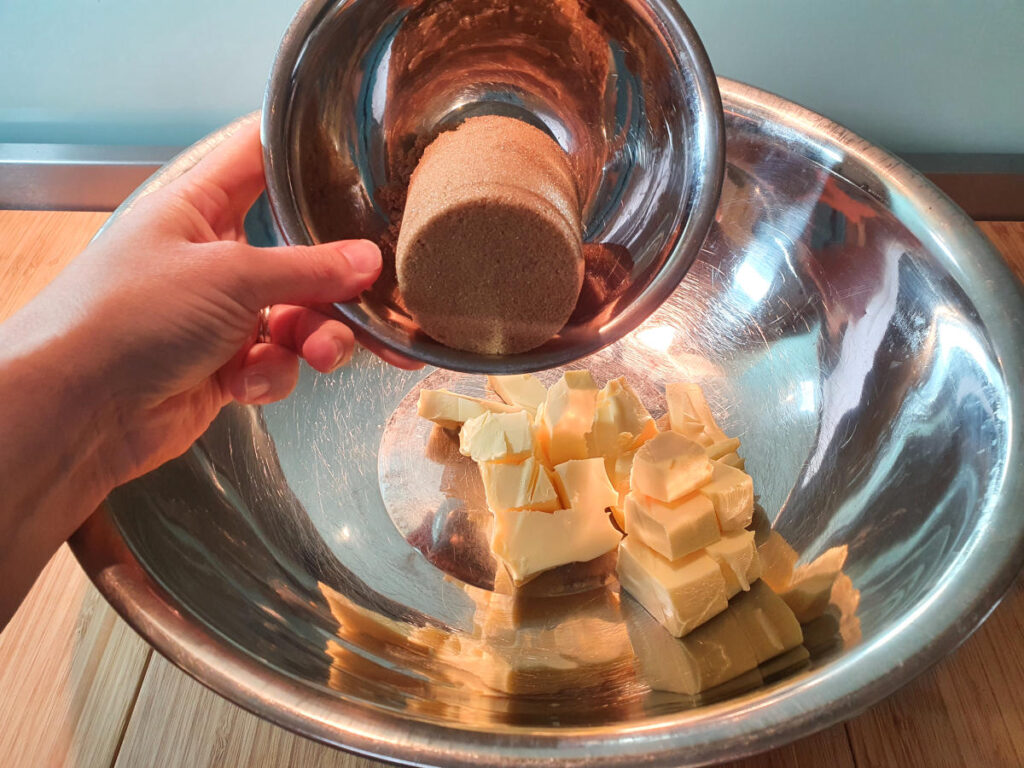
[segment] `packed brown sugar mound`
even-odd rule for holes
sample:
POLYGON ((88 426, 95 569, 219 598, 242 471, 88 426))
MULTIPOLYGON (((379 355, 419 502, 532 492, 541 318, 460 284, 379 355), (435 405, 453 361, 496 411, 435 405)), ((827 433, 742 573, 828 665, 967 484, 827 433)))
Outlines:
POLYGON ((426 149, 411 178, 396 250, 397 278, 404 305, 426 334, 453 348, 484 354, 513 354, 533 349, 557 334, 572 314, 581 291, 584 269, 581 240, 580 202, 568 158, 559 145, 542 131, 514 118, 486 116, 469 119, 455 130, 441 134, 426 149))

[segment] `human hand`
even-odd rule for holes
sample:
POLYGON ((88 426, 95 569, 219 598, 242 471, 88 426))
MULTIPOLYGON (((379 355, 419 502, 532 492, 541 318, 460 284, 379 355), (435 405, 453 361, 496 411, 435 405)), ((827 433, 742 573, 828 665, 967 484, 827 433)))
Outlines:
MULTIPOLYGON (((82 405, 97 414, 92 427, 106 435, 100 472, 109 489, 144 473, 185 451, 229 400, 262 405, 283 398, 295 387, 300 356, 318 371, 328 372, 349 361, 356 343, 350 328, 305 306, 352 299, 374 282, 381 269, 380 251, 369 241, 355 240, 308 247, 255 248, 244 243, 243 217, 263 188, 263 172, 257 120, 246 123, 183 176, 143 198, 88 247, 57 280, 12 321, 21 329, 19 344, 61 348, 61 366, 89 382, 82 405), (256 341, 259 309, 271 305, 268 344, 256 341)), ((400 367, 416 367, 412 362, 384 350, 380 357, 400 367)))

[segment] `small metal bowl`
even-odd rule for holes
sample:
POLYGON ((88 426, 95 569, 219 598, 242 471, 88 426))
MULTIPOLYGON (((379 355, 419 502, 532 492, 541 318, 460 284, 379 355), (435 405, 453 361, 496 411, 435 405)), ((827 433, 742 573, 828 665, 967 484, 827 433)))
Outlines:
POLYGON ((408 175, 429 139, 475 114, 500 114, 521 118, 548 132, 570 154, 584 203, 585 242, 609 246, 617 261, 614 291, 593 291, 559 335, 532 351, 502 357, 454 350, 426 336, 403 307, 394 278, 393 259, 386 258, 383 278, 358 300, 334 306, 363 342, 449 369, 469 372, 506 373, 540 370, 571 362, 610 344, 638 326, 672 294, 694 260, 711 226, 721 187, 724 158, 724 134, 719 90, 702 44, 682 10, 671 0, 598 0, 583 8, 574 2, 525 2, 502 6, 482 0, 406 3, 389 0, 310 0, 302 6, 280 44, 265 96, 262 125, 268 196, 275 219, 286 243, 306 244, 361 236, 378 241, 388 256, 408 175))

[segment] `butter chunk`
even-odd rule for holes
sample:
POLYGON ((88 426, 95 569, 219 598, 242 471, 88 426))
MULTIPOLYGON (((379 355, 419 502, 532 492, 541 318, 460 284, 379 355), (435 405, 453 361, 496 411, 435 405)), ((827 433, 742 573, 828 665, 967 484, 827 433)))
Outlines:
POLYGON ((547 513, 559 508, 561 503, 545 467, 532 456, 520 463, 483 463, 479 464, 488 508, 494 513, 528 508, 547 513))
POLYGON ((756 581, 746 594, 740 595, 731 601, 729 611, 737 619, 757 658, 759 665, 797 647, 803 643, 803 632, 793 612, 780 597, 773 592, 763 581, 756 581))
POLYGON ((632 490, 664 502, 670 502, 692 492, 705 485, 712 477, 712 464, 702 446, 672 431, 659 433, 637 450, 633 460, 630 479, 632 490))
POLYGON ((722 533, 720 540, 706 546, 705 553, 714 559, 719 565, 726 583, 727 593, 730 598, 742 591, 748 591, 751 584, 760 578, 761 567, 753 531, 740 530, 722 533))
POLYGON ((622 612, 643 679, 652 689, 690 695, 695 695, 739 677, 757 667, 758 661, 743 629, 729 610, 722 612, 681 639, 676 639, 652 626, 650 617, 645 616, 632 600, 626 599, 622 601, 622 612))
POLYGON ((713 440, 707 433, 702 423, 687 419, 681 419, 676 421, 674 425, 670 422, 670 429, 685 437, 698 443, 706 448, 714 444, 713 440))
POLYGON ((845 562, 847 554, 847 546, 832 547, 813 561, 796 569, 793 573, 791 582, 786 590, 780 596, 792 610, 801 623, 806 623, 822 615, 829 605, 832 588, 845 562))
POLYGON ((491 547, 494 554, 506 567, 517 585, 540 573, 569 563, 590 561, 614 549, 622 536, 614 529, 603 510, 574 508, 545 512, 530 509, 495 511, 491 547))
POLYGON ((599 392, 591 431, 587 439, 589 456, 612 456, 633 451, 656 434, 658 430, 655 422, 637 394, 623 377, 611 381, 599 392))
POLYGON ((488 383, 493 390, 505 403, 522 408, 532 416, 535 416, 538 408, 545 399, 547 394, 547 390, 541 381, 531 374, 497 376, 491 375, 487 376, 488 383))
POLYGON ((533 427, 529 416, 524 410, 512 413, 498 413, 486 412, 465 422, 460 432, 460 453, 478 462, 520 461, 534 452, 533 427))
POLYGON ((745 472, 745 459, 739 456, 736 452, 731 453, 727 453, 718 460, 723 463, 745 472))
POLYGON ((721 462, 712 461, 713 471, 709 481, 701 485, 700 492, 709 498, 713 503, 721 531, 732 531, 745 528, 751 524, 753 513, 753 482, 751 477, 744 472, 721 462))
POLYGON ((521 409, 500 402, 485 400, 455 393, 447 390, 421 390, 418 400, 418 415, 448 429, 458 429, 467 421, 488 412, 497 413, 513 413, 521 409))
POLYGON ((625 532, 631 536, 636 536, 645 544, 656 552, 669 560, 675 560, 716 542, 720 535, 716 516, 710 500, 696 492, 674 502, 666 503, 631 492, 625 499, 624 508, 625 532))
POLYGON ((771 589, 780 594, 786 590, 790 585, 798 558, 798 554, 786 540, 777 531, 773 530, 769 534, 767 539, 759 548, 759 556, 762 566, 762 573, 761 577, 771 589))
POLYGON ((598 457, 588 459, 567 461, 555 467, 555 480, 556 488, 565 507, 590 511, 594 510, 602 512, 618 503, 619 495, 612 486, 606 472, 604 459, 598 457))
POLYGON ((630 491, 630 477, 635 451, 625 452, 612 457, 606 457, 605 462, 606 470, 610 481, 613 487, 619 492, 620 496, 623 496, 630 491))
POLYGON ((714 559, 701 552, 696 552, 678 560, 670 562, 645 545, 636 536, 627 536, 619 545, 617 572, 621 586, 628 592, 660 623, 674 636, 681 638, 728 607, 725 581, 720 568, 714 559))
POLYGON ((716 442, 706 447, 706 451, 710 459, 718 460, 729 454, 734 454, 740 448, 740 442, 739 438, 727 438, 727 439, 716 442))
POLYGON ((598 388, 589 371, 567 371, 560 380, 551 387, 538 413, 538 435, 551 464, 556 465, 569 460, 588 458, 587 437, 591 430, 597 406, 598 388))
POLYGON ((694 422, 701 425, 710 442, 714 443, 728 439, 724 432, 720 429, 715 420, 699 385, 688 382, 669 383, 666 388, 666 398, 668 406, 670 425, 673 430, 685 434, 686 430, 691 429, 694 422))

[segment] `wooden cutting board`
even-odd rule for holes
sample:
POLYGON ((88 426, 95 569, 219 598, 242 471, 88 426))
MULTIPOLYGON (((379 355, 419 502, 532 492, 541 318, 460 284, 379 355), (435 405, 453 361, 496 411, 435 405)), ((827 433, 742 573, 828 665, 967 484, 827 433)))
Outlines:
MULTIPOLYGON (((11 623, 0 636, 0 765, 36 766, 196 768, 306 766, 313 768, 367 768, 382 765, 316 744, 254 717, 201 686, 155 653, 119 619, 86 578, 66 546, 55 555, 11 623)), ((957 653, 861 716, 785 747, 735 764, 744 768, 818 768, 1024 766, 1024 581, 1019 580, 987 622, 957 653)), ((0 321, 30 299, 82 248, 108 214, 0 211, 0 321)), ((982 227, 1018 274, 1024 278, 1024 223, 982 223, 982 227)))

